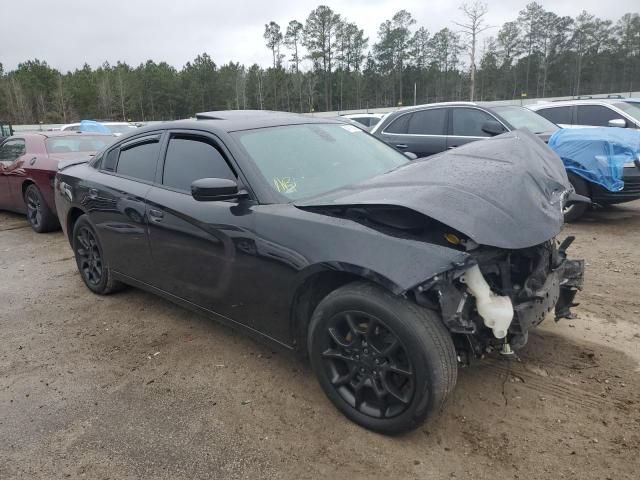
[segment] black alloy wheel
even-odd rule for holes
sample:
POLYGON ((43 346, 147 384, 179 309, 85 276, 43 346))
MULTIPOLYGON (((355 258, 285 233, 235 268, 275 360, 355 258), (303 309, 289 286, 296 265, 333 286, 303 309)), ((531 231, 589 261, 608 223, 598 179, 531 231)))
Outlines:
POLYGON ((339 313, 329 320, 326 330, 322 354, 323 363, 331 382, 341 397, 350 405, 361 413, 376 418, 389 418, 399 415, 407 409, 415 393, 415 378, 414 368, 407 355, 405 346, 381 320, 365 312, 353 311, 347 311, 339 313))
POLYGON ((88 226, 81 226, 76 233, 76 239, 79 246, 76 251, 78 264, 81 274, 87 283, 91 285, 98 286, 102 280, 103 270, 102 255, 93 232, 88 226))
POLYGON ((455 386, 457 375, 457 357, 452 338, 437 312, 420 307, 406 298, 396 295, 372 283, 358 281, 341 286, 319 301, 310 320, 307 335, 307 347, 312 368, 324 392, 334 405, 347 417, 363 427, 386 434, 397 434, 417 428, 428 417, 441 409, 447 397, 455 386))
POLYGON ((72 246, 74 251, 77 266, 83 280, 87 287, 95 293, 105 295, 116 291, 122 288, 123 284, 115 280, 110 269, 94 227, 89 221, 87 215, 81 215, 72 227, 72 246))

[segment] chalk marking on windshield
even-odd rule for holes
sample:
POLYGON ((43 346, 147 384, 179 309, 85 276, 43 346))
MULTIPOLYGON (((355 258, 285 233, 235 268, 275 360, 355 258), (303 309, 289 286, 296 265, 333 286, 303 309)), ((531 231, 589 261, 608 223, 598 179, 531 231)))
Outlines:
POLYGON ((281 178, 274 178, 273 183, 276 189, 280 193, 295 193, 297 190, 297 185, 294 178, 289 177, 285 177, 281 178))

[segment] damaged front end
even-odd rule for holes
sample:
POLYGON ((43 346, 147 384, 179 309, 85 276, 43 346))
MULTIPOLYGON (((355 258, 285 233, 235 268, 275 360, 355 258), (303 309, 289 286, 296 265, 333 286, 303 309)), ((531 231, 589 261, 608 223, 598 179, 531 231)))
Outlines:
POLYGON ((467 262, 433 278, 414 289, 415 300, 422 306, 439 309, 445 324, 458 340, 460 349, 463 353, 479 356, 494 350, 509 351, 520 348, 527 343, 529 329, 541 323, 553 309, 556 321, 562 318, 570 318, 575 295, 583 286, 584 260, 568 260, 566 251, 575 237, 569 237, 559 245, 554 239, 533 247, 515 250, 481 246, 469 252, 467 262))
POLYGON ((407 250, 396 250, 380 260, 382 271, 389 271, 388 265, 406 265, 400 277, 404 279, 417 274, 417 260, 406 253, 417 244, 429 245, 432 256, 430 272, 441 272, 436 275, 424 273, 426 280, 418 284, 414 283, 403 294, 425 307, 438 311, 458 344, 460 352, 481 355, 489 350, 519 348, 526 344, 529 329, 537 325, 554 309, 556 319, 570 317, 576 291, 582 289, 584 262, 567 258, 566 251, 574 238, 569 238, 560 244, 556 240, 563 226, 563 208, 571 195, 571 186, 560 158, 533 134, 524 130, 506 133, 481 142, 473 142, 428 158, 415 161, 363 182, 343 187, 295 204, 298 208, 357 222, 390 238, 406 240, 407 250), (454 262, 443 266, 443 251, 460 253, 454 262))

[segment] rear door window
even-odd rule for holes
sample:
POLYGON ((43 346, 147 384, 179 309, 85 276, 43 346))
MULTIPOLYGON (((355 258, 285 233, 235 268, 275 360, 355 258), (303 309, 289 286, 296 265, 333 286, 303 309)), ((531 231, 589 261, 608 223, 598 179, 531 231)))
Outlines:
POLYGON ((446 117, 446 108, 433 108, 414 112, 412 115, 408 124, 408 134, 431 135, 445 135, 446 117))
POLYGON ((564 106, 562 107, 553 107, 536 110, 536 114, 537 113, 548 120, 557 125, 572 125, 572 106, 564 106))
POLYGON ((577 105, 577 119, 576 124, 579 125, 596 126, 607 127, 609 121, 615 119, 623 119, 622 115, 607 107, 599 105, 577 105))
POLYGON ((123 146, 119 151, 118 159, 116 169, 117 174, 148 182, 153 182, 155 177, 157 162, 160 149, 159 137, 156 136, 144 139, 123 146))
POLYGON ((489 121, 497 121, 494 117, 481 110, 472 108, 452 108, 452 135, 457 136, 480 137, 489 137, 491 135, 483 131, 482 128, 483 124, 489 121))
POLYGON ((192 181, 204 178, 219 178, 236 180, 236 176, 223 156, 216 146, 205 137, 175 135, 170 139, 165 159, 162 184, 166 186, 185 192, 190 192, 192 181))

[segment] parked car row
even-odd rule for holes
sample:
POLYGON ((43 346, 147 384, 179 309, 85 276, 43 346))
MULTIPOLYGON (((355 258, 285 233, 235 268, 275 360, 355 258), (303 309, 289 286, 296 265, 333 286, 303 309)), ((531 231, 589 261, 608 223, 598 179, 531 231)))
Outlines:
MULTIPOLYGON (((550 138, 560 127, 536 112, 519 106, 496 106, 488 104, 468 102, 446 102, 404 108, 387 115, 370 130, 372 134, 382 139, 399 150, 412 153, 420 157, 427 157, 468 143, 487 139, 506 132, 525 128, 535 134, 544 142, 548 142, 550 138)), ((624 186, 621 191, 610 191, 595 183, 589 178, 582 177, 573 172, 569 173, 569 179, 575 191, 591 200, 594 204, 605 205, 632 201, 640 198, 640 170, 631 159, 625 166, 621 176, 624 186)), ((576 221, 586 210, 586 205, 571 204, 565 211, 567 221, 576 221)), ((600 102, 610 101, 612 106, 622 103, 629 113, 638 109, 640 122, 640 110, 637 105, 617 100, 595 100, 600 102)), ((564 108, 564 102, 554 103, 548 109, 564 108)), ((590 107, 593 105, 580 103, 572 108, 590 107)))

